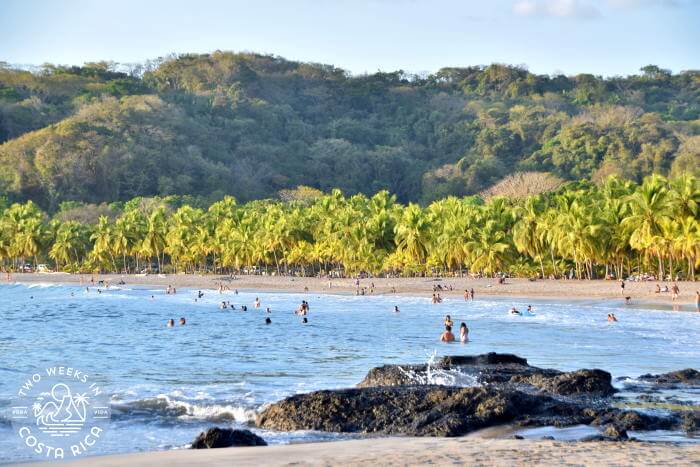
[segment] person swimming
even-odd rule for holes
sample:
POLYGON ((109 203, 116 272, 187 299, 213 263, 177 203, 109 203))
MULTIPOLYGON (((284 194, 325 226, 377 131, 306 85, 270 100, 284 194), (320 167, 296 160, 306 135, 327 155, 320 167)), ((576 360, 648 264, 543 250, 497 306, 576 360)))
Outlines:
POLYGON ((198 292, 198 298, 201 299, 204 295, 204 294, 200 289, 198 292))
POLYGON ((453 321, 452 323, 451 317, 450 315, 446 315, 444 321, 444 325, 447 326, 453 326, 453 321))
POLYGON ((521 312, 514 307, 513 306, 509 312, 511 315, 515 315, 520 316, 521 314, 521 312))
POLYGON ((265 324, 269 324, 268 325, 272 323, 271 319, 269 318, 271 317, 266 317, 265 320, 265 324))
POLYGON ((463 344, 469 340, 468 337, 469 330, 466 324, 467 323, 462 322, 460 326, 460 340, 463 344))
POLYGON ((303 325, 304 324, 307 324, 308 322, 307 316, 306 318, 305 316, 302 320, 303 325))
POLYGON ((179 325, 182 326, 186 325, 186 319, 183 317, 181 317, 179 321, 179 325))
POLYGON ((613 313, 609 313, 607 317, 607 321, 612 322, 616 322, 618 321, 616 317, 613 313))
POLYGON ((247 306, 245 305, 241 305, 241 311, 245 311, 243 312, 247 311, 247 306))
POLYGON ((441 342, 448 342, 446 343, 452 342, 455 340, 455 336, 453 335, 451 331, 452 327, 449 325, 445 325, 445 330, 440 337, 441 342))
POLYGON ((174 324, 174 319, 169 319, 167 323, 167 327, 174 327, 175 323, 174 324))
POLYGON ((400 311, 398 306, 395 306, 394 308, 394 312, 397 313, 401 312, 400 311))
POLYGON ((254 306, 255 308, 259 308, 261 306, 261 302, 259 298, 257 296, 254 302, 254 306))
POLYGON ((267 313, 271 313, 272 311, 270 307, 267 307, 266 310, 267 313))
POLYGON ((222 310, 227 308, 227 303, 224 301, 222 301, 220 305, 220 309, 222 309, 222 310))
POLYGON ((628 305, 631 303, 631 296, 626 296, 625 299, 625 304, 628 305))
POLYGON ((527 308, 527 313, 529 314, 533 314, 532 306, 530 305, 528 305, 527 308))

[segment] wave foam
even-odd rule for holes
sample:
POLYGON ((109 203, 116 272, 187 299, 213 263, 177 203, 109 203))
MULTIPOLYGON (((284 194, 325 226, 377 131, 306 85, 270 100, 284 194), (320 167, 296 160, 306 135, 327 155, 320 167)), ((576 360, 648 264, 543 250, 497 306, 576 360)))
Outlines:
POLYGON ((112 406, 113 413, 129 416, 140 416, 147 415, 157 417, 206 420, 211 421, 235 421, 241 423, 251 422, 255 419, 256 411, 247 407, 228 404, 206 404, 183 401, 164 394, 161 394, 155 397, 119 403, 113 401, 112 406))

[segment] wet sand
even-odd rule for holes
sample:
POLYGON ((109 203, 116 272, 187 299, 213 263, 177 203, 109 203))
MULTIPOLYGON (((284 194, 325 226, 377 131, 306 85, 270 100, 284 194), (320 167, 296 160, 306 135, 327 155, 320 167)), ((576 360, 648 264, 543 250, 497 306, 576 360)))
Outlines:
MULTIPOLYGON (((446 289, 438 292, 444 297, 462 297, 465 289, 474 289, 476 299, 486 296, 551 299, 607 299, 623 302, 625 296, 631 296, 632 301, 682 306, 684 310, 695 309, 695 292, 700 289, 700 282, 677 281, 680 291, 679 297, 674 303, 670 293, 655 294, 656 283, 671 287, 672 283, 658 282, 627 282, 623 295, 617 281, 595 280, 547 280, 507 279, 505 284, 498 284, 495 279, 449 278, 424 278, 376 278, 360 280, 360 287, 367 287, 366 293, 370 293, 369 287, 374 283, 374 294, 398 294, 430 297, 433 292, 433 287, 439 285, 446 289)), ((165 288, 169 285, 180 288, 216 289, 220 283, 232 289, 244 290, 277 291, 303 293, 306 287, 310 293, 327 293, 356 294, 355 279, 331 279, 323 278, 280 276, 248 275, 241 276, 180 274, 174 275, 121 275, 117 274, 97 275, 82 275, 62 273, 20 273, 12 275, 10 282, 33 283, 44 282, 93 285, 89 282, 92 276, 95 287, 100 279, 115 285, 122 279, 127 285, 147 285, 165 288)))
POLYGON ((493 466, 534 465, 557 466, 567 465, 616 466, 662 465, 687 466, 700 464, 700 445, 682 446, 664 443, 612 442, 568 442, 501 439, 464 438, 388 438, 300 444, 204 450, 180 450, 84 458, 77 461, 60 463, 64 466, 96 467, 129 466, 171 467, 196 465, 219 466, 321 466, 456 465, 493 466))

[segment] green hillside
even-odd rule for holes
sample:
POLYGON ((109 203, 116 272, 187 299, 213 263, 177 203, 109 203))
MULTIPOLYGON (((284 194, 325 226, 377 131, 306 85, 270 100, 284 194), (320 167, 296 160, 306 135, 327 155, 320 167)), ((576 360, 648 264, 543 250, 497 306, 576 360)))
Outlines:
POLYGON ((32 200, 52 212, 65 200, 95 203, 127 200, 139 196, 191 195, 210 202, 229 194, 243 201, 277 196, 280 190, 306 185, 326 191, 338 187, 346 193, 372 194, 384 189, 397 194, 398 200, 428 202, 445 196, 479 193, 510 174, 521 171, 549 172, 566 180, 591 179, 596 182, 611 174, 639 182, 648 173, 675 174, 700 168, 700 71, 690 71, 674 74, 650 65, 631 77, 604 79, 590 75, 541 76, 513 66, 445 68, 430 76, 411 76, 400 72, 353 76, 333 66, 294 62, 271 56, 217 52, 205 55, 184 55, 124 73, 111 63, 88 64, 82 67, 45 66, 36 74, 0 66, 0 192, 13 201, 32 200))

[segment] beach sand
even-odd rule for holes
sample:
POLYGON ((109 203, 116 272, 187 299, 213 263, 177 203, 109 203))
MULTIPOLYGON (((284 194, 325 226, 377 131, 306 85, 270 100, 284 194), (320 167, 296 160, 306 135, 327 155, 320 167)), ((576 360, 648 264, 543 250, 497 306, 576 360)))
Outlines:
POLYGON ((480 439, 473 437, 458 438, 385 438, 330 442, 204 450, 180 450, 84 458, 80 460, 60 463, 64 466, 97 467, 128 466, 174 467, 195 465, 220 466, 352 466, 359 465, 376 466, 399 465, 474 465, 495 466, 532 465, 560 466, 565 465, 636 465, 658 465, 687 466, 700 464, 700 445, 686 446, 632 442, 568 442, 502 439, 480 439))
MULTIPOLYGON (((520 298, 566 299, 610 299, 623 302, 625 296, 631 296, 633 301, 648 302, 682 306, 686 309, 695 309, 695 292, 700 289, 700 282, 677 281, 680 291, 679 298, 673 303, 670 293, 654 294, 656 284, 672 286, 669 282, 626 282, 625 291, 622 295, 618 281, 594 280, 538 280, 533 282, 526 279, 507 279, 506 284, 498 284, 495 279, 445 278, 372 278, 359 281, 362 288, 375 284, 374 294, 392 294, 392 286, 398 294, 431 297, 434 286, 440 284, 444 289, 450 285, 454 289, 438 291, 444 297, 462 297, 465 289, 474 289, 476 299, 485 296, 496 296, 520 298)), ((160 275, 81 275, 62 273, 18 273, 12 275, 10 282, 33 283, 41 282, 79 284, 83 281, 90 286, 90 277, 94 278, 96 287, 98 279, 108 281, 114 286, 122 279, 127 285, 148 285, 165 288, 169 285, 179 288, 215 289, 222 283, 232 289, 247 290, 296 292, 303 293, 306 286, 310 293, 327 293, 356 294, 355 279, 332 279, 322 278, 251 275, 237 276, 233 279, 224 275, 198 275, 194 274, 160 275)))

